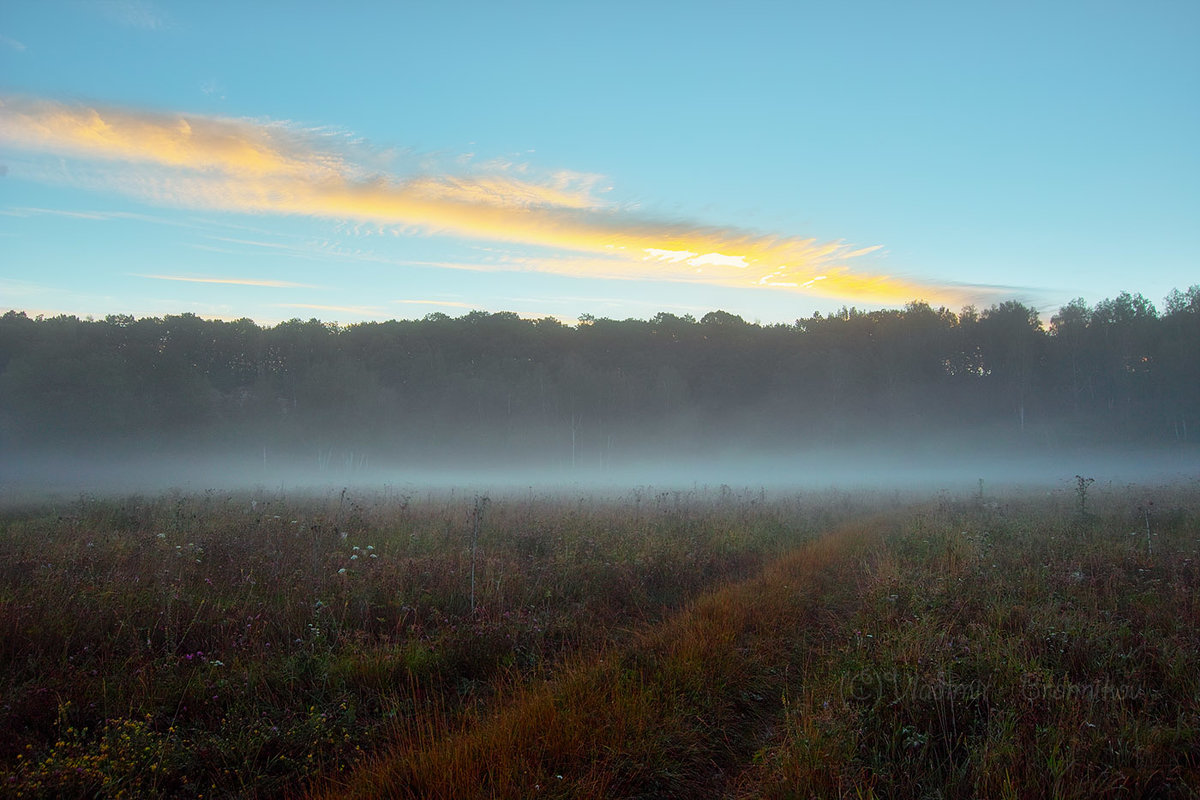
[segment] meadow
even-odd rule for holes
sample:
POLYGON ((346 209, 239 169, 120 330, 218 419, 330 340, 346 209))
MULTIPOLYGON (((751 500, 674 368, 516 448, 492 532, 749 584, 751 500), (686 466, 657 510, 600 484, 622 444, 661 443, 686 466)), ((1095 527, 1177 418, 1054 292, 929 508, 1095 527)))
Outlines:
POLYGON ((978 797, 1196 797, 1200 790, 1200 486, 1113 487, 1078 478, 1041 492, 937 494, 636 489, 620 495, 376 491, 177 493, 145 497, 9 501, 0 510, 0 794, 11 797, 978 797))

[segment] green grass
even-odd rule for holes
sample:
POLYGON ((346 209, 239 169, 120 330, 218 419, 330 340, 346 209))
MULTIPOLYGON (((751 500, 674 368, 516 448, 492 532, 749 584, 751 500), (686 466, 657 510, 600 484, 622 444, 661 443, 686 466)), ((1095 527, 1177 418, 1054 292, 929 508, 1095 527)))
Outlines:
POLYGON ((634 493, 618 499, 496 498, 486 507, 476 559, 476 611, 470 612, 472 496, 333 495, 325 498, 208 495, 75 501, 0 511, 0 794, 26 797, 246 796, 471 797, 1195 797, 1200 776, 1200 489, 1093 489, 1083 516, 1073 487, 1046 496, 1000 500, 941 496, 933 503, 831 494, 768 498, 758 493, 634 493))

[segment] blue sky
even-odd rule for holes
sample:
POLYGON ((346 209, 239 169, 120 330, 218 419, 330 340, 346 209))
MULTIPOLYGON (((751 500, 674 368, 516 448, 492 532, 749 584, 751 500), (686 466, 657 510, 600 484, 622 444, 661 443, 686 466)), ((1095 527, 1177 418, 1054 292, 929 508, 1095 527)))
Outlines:
POLYGON ((36 2, 16 0, 0 11, 0 307, 39 313, 248 316, 264 324, 295 317, 351 322, 483 309, 573 320, 583 313, 620 318, 721 309, 763 322, 785 322, 845 305, 892 308, 915 298, 955 308, 1016 298, 1050 313, 1077 295, 1094 302, 1128 289, 1160 303, 1165 293, 1200 281, 1200 5, 1194 2, 920 3, 347 3, 36 2))

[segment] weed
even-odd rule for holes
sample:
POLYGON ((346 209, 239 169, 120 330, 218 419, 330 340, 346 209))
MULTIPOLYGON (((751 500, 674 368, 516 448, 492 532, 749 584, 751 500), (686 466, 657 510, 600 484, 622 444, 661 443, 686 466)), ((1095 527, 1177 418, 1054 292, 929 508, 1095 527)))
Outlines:
POLYGON ((1078 501, 1078 515, 1081 520, 1086 519, 1088 515, 1086 504, 1089 487, 1094 483, 1094 478, 1086 478, 1081 475, 1076 475, 1076 493, 1078 501))

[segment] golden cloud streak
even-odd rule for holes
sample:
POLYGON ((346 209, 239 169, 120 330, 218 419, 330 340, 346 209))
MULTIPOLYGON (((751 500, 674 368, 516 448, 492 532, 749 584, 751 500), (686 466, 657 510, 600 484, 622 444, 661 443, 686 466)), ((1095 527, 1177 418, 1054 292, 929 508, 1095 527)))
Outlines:
POLYGON ((258 176, 326 177, 343 174, 337 159, 308 147, 289 127, 228 119, 70 106, 50 101, 4 98, 0 100, 0 138, 23 149, 73 154, 111 160, 156 164, 195 170, 212 170, 249 177, 258 176))
POLYGON ((508 174, 419 176, 407 178, 373 176, 335 149, 336 138, 283 124, 202 116, 80 107, 46 100, 0 99, 0 141, 31 151, 65 154, 103 162, 124 162, 134 167, 107 178, 118 189, 180 206, 359 220, 431 233, 532 245, 591 256, 513 259, 507 267, 601 277, 687 281, 742 287, 756 287, 854 299, 862 302, 901 303, 918 297, 937 302, 957 302, 966 295, 961 290, 852 268, 850 262, 875 250, 808 238, 764 235, 733 229, 651 219, 603 204, 591 194, 596 177, 564 172, 542 181, 520 180, 508 174))

